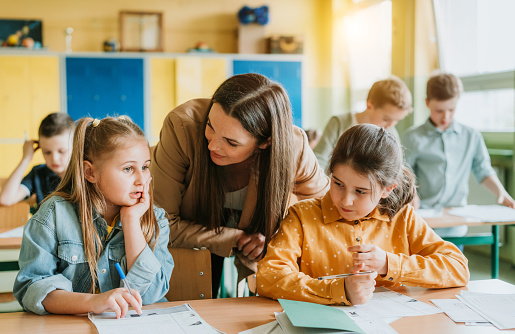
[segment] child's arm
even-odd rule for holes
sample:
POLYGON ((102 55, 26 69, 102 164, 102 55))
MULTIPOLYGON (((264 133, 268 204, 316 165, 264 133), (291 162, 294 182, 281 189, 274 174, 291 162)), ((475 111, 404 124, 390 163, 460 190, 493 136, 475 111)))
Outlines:
POLYGON ((41 303, 48 312, 58 314, 81 314, 91 312, 98 314, 107 311, 111 311, 115 312, 117 318, 123 318, 127 314, 129 305, 133 307, 139 315, 141 312, 142 300, 138 290, 132 290, 134 297, 129 293, 127 289, 123 288, 118 288, 99 294, 79 293, 62 290, 55 290, 49 293, 41 303))
POLYGON ((150 202, 149 193, 149 185, 152 178, 150 176, 146 182, 145 182, 141 197, 138 203, 129 207, 122 207, 120 211, 120 220, 123 228, 124 234, 125 247, 127 264, 127 271, 130 271, 132 266, 147 244, 141 228, 141 218, 146 211, 149 210, 150 202))
POLYGON ((492 175, 485 177, 481 183, 483 186, 495 195, 497 199, 497 203, 511 208, 515 208, 515 201, 508 193, 504 188, 500 181, 496 175, 492 175))
MULTIPOLYGON (((311 302, 322 304, 351 304, 350 297, 346 292, 348 279, 351 279, 349 286, 359 299, 358 303, 366 301, 366 295, 371 295, 373 290, 375 274, 354 276, 345 278, 318 280, 318 277, 312 277, 305 273, 300 271, 300 264, 303 260, 304 252, 309 253, 311 247, 302 248, 304 230, 294 207, 290 207, 290 214, 284 219, 278 232, 267 247, 267 253, 263 259, 258 265, 257 280, 257 291, 259 295, 276 299, 288 299, 311 302), (358 285, 364 289, 357 289, 358 285)), ((318 252, 318 248, 311 251, 318 252)), ((322 240, 318 244, 323 245, 322 240)))
POLYGON ((421 217, 417 216, 412 206, 407 206, 400 211, 404 223, 399 224, 397 236, 399 240, 395 242, 396 248, 391 252, 387 252, 387 273, 383 276, 378 276, 378 282, 383 281, 399 283, 410 286, 419 286, 427 288, 442 288, 464 286, 468 283, 470 277, 467 259, 454 244, 443 240, 429 227, 421 217), (403 230, 401 224, 406 224, 403 230))
POLYGON ((21 183, 26 169, 31 161, 34 153, 39 147, 34 148, 34 144, 37 144, 37 141, 32 140, 25 142, 23 146, 23 155, 21 160, 18 165, 6 181, 2 187, 0 194, 0 205, 9 206, 21 201, 29 195, 27 191, 26 187, 22 186, 21 183))
MULTIPOLYGON (((163 298, 170 288, 169 284, 174 264, 172 256, 168 250, 169 236, 170 231, 168 219, 165 217, 165 213, 163 209, 154 208, 154 212, 159 226, 159 236, 154 251, 145 243, 143 249, 135 259, 129 270, 127 264, 128 260, 124 257, 121 264, 127 272, 126 278, 130 282, 132 289, 139 290, 144 305, 157 302, 163 298)), ((126 238, 126 252, 128 246, 126 238)))

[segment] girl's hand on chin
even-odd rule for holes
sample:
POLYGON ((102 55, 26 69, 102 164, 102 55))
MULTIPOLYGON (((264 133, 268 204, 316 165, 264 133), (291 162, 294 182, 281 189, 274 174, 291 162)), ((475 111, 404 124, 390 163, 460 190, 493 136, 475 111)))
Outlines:
POLYGON ((137 220, 138 222, 145 212, 149 209, 150 205, 149 190, 151 178, 150 176, 145 185, 142 194, 137 203, 131 206, 123 206, 120 211, 120 218, 122 225, 126 221, 137 220))

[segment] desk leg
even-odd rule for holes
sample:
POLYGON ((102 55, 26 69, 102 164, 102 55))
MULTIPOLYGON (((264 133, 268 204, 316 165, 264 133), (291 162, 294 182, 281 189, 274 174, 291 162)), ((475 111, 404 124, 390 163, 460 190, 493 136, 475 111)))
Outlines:
POLYGON ((499 276, 499 226, 497 225, 492 225, 492 228, 493 242, 491 246, 491 275, 492 279, 497 279, 499 276))

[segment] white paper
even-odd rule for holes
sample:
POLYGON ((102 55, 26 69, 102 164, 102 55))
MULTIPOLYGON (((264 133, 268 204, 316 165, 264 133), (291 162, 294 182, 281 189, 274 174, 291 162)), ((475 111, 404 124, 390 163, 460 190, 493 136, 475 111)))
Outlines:
POLYGON ((484 222, 506 222, 515 221, 515 210, 504 206, 498 205, 469 205, 457 208, 453 208, 448 211, 449 214, 464 217, 474 218, 480 220, 484 222))
POLYGON ((465 325, 468 326, 494 326, 489 322, 465 322, 465 325))
POLYGON ((275 320, 271 322, 251 329, 240 332, 237 334, 282 334, 284 333, 278 323, 277 320, 275 320))
POLYGON ((457 299, 431 299, 431 302, 444 311, 453 321, 458 322, 469 322, 473 323, 484 322, 489 322, 480 315, 469 307, 464 303, 457 299))
MULTIPOLYGON (((299 327, 295 327, 291 322, 287 316, 285 312, 275 313, 277 321, 280 325, 281 331, 277 332, 274 331, 269 333, 280 334, 288 334, 292 333, 299 334, 308 334, 321 333, 325 334, 340 333, 345 333, 349 334, 354 332, 345 331, 330 329, 313 328, 299 327)), ((356 324, 367 334, 396 334, 397 332, 391 327, 382 319, 377 319, 373 320, 357 321, 356 324)))
POLYGON ((23 237, 23 230, 24 226, 20 226, 16 228, 2 233, 0 233, 0 238, 14 238, 18 237, 19 238, 23 237))
POLYGON ((396 334, 397 332, 384 321, 381 319, 378 319, 374 320, 360 321, 356 322, 360 328, 364 330, 366 334, 396 334))
POLYGON ((334 306, 347 314, 348 316, 359 324, 359 321, 366 321, 378 319, 394 318, 398 318, 406 316, 417 316, 434 314, 444 312, 438 308, 419 301, 403 294, 392 291, 388 291, 386 292, 374 292, 372 299, 364 305, 346 306, 334 306))
POLYGON ((460 295, 457 295, 458 299, 462 301, 467 305, 493 324, 500 329, 515 329, 515 294, 497 294, 477 293, 466 291, 462 291, 460 295))
POLYGON ((423 218, 437 218, 442 217, 443 210, 442 208, 439 208, 435 209, 417 209, 414 211, 418 214, 417 215, 423 218))
POLYGON ((333 329, 316 328, 302 327, 297 327, 293 325, 288 317, 284 311, 279 313, 276 312, 275 315, 276 319, 280 326, 280 327, 284 334, 339 334, 344 333, 348 334, 357 333, 355 332, 345 331, 333 329))
POLYGON ((127 315, 123 318, 117 320, 114 312, 105 312, 101 314, 88 313, 88 317, 94 324, 100 334, 116 334, 139 333, 172 333, 195 334, 216 334, 223 333, 213 328, 204 321, 189 304, 184 304, 179 306, 161 309, 143 310, 141 317, 133 310, 129 311, 127 315))

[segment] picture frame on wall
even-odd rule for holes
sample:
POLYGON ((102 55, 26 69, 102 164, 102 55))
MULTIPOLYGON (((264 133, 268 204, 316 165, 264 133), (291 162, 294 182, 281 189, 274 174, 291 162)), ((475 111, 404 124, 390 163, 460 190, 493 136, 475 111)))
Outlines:
POLYGON ((136 52, 163 52, 163 16, 162 12, 125 11, 120 11, 119 15, 120 37, 120 47, 121 51, 136 52))

